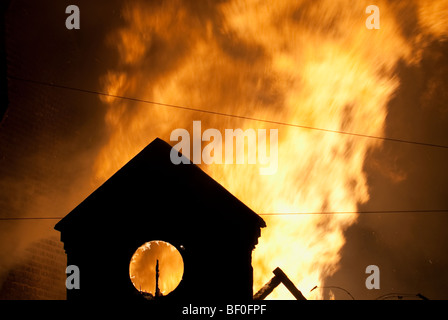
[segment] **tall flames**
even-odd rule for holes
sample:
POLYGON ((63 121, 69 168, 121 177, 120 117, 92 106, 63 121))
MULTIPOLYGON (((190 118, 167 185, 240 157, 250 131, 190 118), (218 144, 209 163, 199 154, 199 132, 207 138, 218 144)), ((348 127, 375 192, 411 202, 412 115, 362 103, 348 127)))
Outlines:
MULTIPOLYGON (((131 1, 123 9, 124 24, 112 32, 107 40, 118 51, 119 61, 101 80, 107 93, 136 98, 306 126, 383 137, 388 102, 400 83, 393 72, 397 62, 418 63, 418 49, 424 45, 424 36, 447 36, 446 23, 434 25, 428 17, 437 14, 425 0, 418 3, 418 32, 411 36, 404 36, 399 14, 407 5, 377 0, 381 18, 381 30, 368 30, 365 26, 365 9, 370 3, 363 1, 261 1, 253 0, 198 3, 172 0, 151 4, 141 1, 131 1)), ((264 123, 145 104, 107 97, 103 101, 109 107, 105 120, 110 129, 110 139, 97 158, 96 171, 98 181, 105 180, 157 136, 169 140, 169 133, 176 128, 190 128, 193 120, 201 120, 204 128, 277 128, 279 132, 279 160, 277 174, 269 176, 260 175, 257 165, 217 165, 201 167, 231 192, 258 213, 352 212, 369 197, 363 165, 369 150, 381 146, 380 140, 264 123)), ((344 245, 344 229, 356 222, 356 214, 295 215, 263 216, 267 223, 253 256, 255 292, 272 277, 272 270, 280 266, 307 298, 320 298, 318 290, 309 293, 311 289, 337 270, 340 250, 344 245)), ((288 299, 293 297, 285 290, 279 287, 268 297, 276 299, 288 299)), ((437 5, 446 7, 446 2, 440 1, 437 5)))

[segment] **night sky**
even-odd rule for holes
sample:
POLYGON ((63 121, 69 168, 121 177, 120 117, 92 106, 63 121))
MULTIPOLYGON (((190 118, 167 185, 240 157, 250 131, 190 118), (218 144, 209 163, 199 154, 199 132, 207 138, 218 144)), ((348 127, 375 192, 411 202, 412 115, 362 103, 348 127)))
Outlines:
MULTIPOLYGON (((5 30, 8 106, 0 124, 0 218, 63 217, 105 181, 106 177, 98 173, 97 166, 107 146, 114 149, 112 137, 132 135, 139 129, 110 125, 108 118, 110 106, 98 95, 31 82, 36 81, 92 91, 105 92, 105 76, 112 70, 120 70, 128 75, 138 74, 136 86, 155 87, 167 77, 174 77, 182 72, 181 67, 193 46, 192 42, 210 20, 213 30, 220 30, 222 16, 218 12, 223 1, 210 2, 180 1, 174 5, 186 8, 187 19, 193 27, 182 34, 177 25, 163 37, 164 30, 157 30, 159 38, 152 38, 151 51, 142 65, 123 62, 121 53, 114 44, 113 34, 126 25, 126 1, 50 1, 12 0, 6 13, 5 30), (81 13, 81 30, 67 30, 65 26, 65 8, 72 3, 78 5, 81 13)), ((418 19, 419 1, 391 5, 385 0, 377 4, 395 11, 400 37, 411 44, 412 51, 389 65, 384 64, 385 74, 399 83, 385 104, 387 113, 384 123, 384 137, 437 145, 433 146, 384 140, 380 145, 368 149, 363 164, 369 200, 358 204, 359 218, 342 231, 347 243, 340 249, 340 260, 334 273, 325 275, 321 286, 337 286, 349 291, 356 299, 372 299, 390 293, 422 294, 430 299, 447 299, 448 268, 448 170, 448 43, 447 13, 439 16, 446 21, 433 21, 436 26, 432 29, 418 19), (368 291, 365 286, 365 267, 376 264, 381 270, 381 289, 368 291), (443 212, 423 212, 426 210, 447 210, 443 212), (381 213, 376 211, 403 211, 381 213)), ((259 75, 266 53, 254 44, 237 39, 214 36, 212 31, 212 35, 226 56, 244 66, 233 69, 216 69, 213 75, 185 89, 189 93, 206 91, 211 82, 219 93, 209 105, 230 104, 232 94, 238 95, 239 105, 257 97, 264 108, 273 108, 280 116, 285 115, 278 101, 282 94, 271 88, 271 77, 266 77, 260 94, 251 91, 252 86, 238 87, 242 77, 250 82, 259 75), (214 82, 220 75, 224 80, 214 82), (239 68, 243 75, 235 73, 239 68), (234 71, 237 81, 233 82, 234 71)), ((20 262, 25 249, 34 241, 47 237, 60 237, 53 227, 57 220, 0 220, 0 288, 9 271, 20 262)), ((169 116, 163 114, 159 126, 152 123, 142 127, 148 134, 132 147, 131 154, 158 136, 168 141, 170 131, 180 125, 169 124, 169 116)), ((128 106, 118 122, 132 124, 139 109, 128 106)), ((346 299, 351 298, 342 290, 321 289, 325 298, 346 299)), ((182 124, 190 123, 195 117, 179 110, 168 111, 182 118, 182 124)), ((222 111, 243 114, 256 111, 239 107, 222 111)), ((138 89, 129 89, 126 94, 141 98, 138 89)), ((331 26, 323 29, 319 32, 341 33, 331 26)), ((247 190, 256 190, 257 184, 245 181, 247 190)), ((180 95, 176 101, 165 100, 159 102, 182 104, 180 95)), ((317 18, 299 15, 295 18, 301 21, 317 18)), ((361 11, 359 20, 364 21, 367 15, 361 11)), ((191 105, 194 100, 186 98, 184 105, 191 105)), ((390 22, 386 10, 383 24, 390 22)), ((293 254, 296 249, 285 242, 293 254)), ((362 125, 367 128, 373 124, 367 122, 362 125)), ((321 1, 323 9, 329 3, 321 1)), ((341 2, 341 8, 351 5, 341 2)), ((369 50, 386 50, 380 47, 369 50)), ((322 23, 329 23, 324 16, 322 23)))

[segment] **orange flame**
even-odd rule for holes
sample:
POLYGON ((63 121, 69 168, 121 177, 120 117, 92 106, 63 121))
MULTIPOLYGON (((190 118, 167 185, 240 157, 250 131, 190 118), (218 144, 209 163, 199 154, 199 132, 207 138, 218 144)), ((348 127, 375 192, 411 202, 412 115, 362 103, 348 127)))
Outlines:
MULTIPOLYGON (((420 34, 411 39, 404 38, 398 13, 407 4, 376 1, 381 11, 381 29, 369 31, 365 26, 367 1, 242 1, 234 0, 208 7, 171 1, 151 5, 135 1, 123 9, 125 25, 112 33, 109 39, 117 49, 122 63, 104 76, 104 88, 110 93, 150 100, 322 128, 383 137, 388 101, 400 83, 393 73, 397 62, 418 63, 418 56, 413 55, 422 43, 420 34)), ((284 126, 268 126, 279 129, 279 161, 277 174, 270 176, 260 176, 257 165, 219 165, 203 167, 210 175, 258 213, 275 213, 356 211, 359 204, 368 200, 368 188, 363 168, 369 149, 381 146, 378 140, 284 126)), ((344 229, 356 222, 357 215, 313 215, 265 216, 268 227, 263 232, 253 258, 255 291, 270 279, 275 268, 280 266, 307 298, 320 298, 318 291, 308 292, 337 270, 340 250, 344 245, 344 229)), ((157 136, 167 139, 172 129, 189 127, 194 119, 213 128, 261 128, 260 122, 239 120, 134 103, 105 97, 103 102, 109 106, 106 121, 111 130, 110 140, 97 159, 96 168, 97 178, 102 181, 107 178, 157 136)), ((422 0, 418 10, 422 30, 433 36, 447 35, 447 24, 431 23, 432 16, 439 14, 422 0)), ((293 297, 285 290, 279 287, 269 297, 275 299, 288 299, 293 297)), ((446 7, 446 2, 440 1, 436 5, 446 7)))
POLYGON ((160 270, 159 274, 158 287, 163 295, 167 295, 177 287, 182 278, 184 270, 182 257, 175 247, 168 243, 163 241, 150 241, 138 248, 132 257, 130 262, 129 271, 130 279, 137 290, 144 292, 151 293, 154 297, 156 288, 156 262, 158 259, 160 266, 160 270))

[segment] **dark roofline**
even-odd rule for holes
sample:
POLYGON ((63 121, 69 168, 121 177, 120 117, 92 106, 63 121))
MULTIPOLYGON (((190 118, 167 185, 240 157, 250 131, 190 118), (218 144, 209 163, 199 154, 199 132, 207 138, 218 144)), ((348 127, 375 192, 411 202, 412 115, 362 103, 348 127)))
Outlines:
MULTIPOLYGON (((97 194, 108 184, 113 183, 115 177, 119 175, 123 175, 132 165, 134 161, 138 158, 149 152, 155 150, 157 155, 157 150, 171 150, 172 146, 160 138, 156 138, 134 157, 108 179, 99 187, 94 191, 69 213, 56 224, 54 228, 56 230, 62 232, 66 224, 68 223, 73 219, 77 220, 84 206, 88 205, 88 201, 97 194)), ((217 189, 225 195, 232 199, 239 206, 250 215, 252 215, 259 227, 262 228, 266 227, 265 221, 251 209, 240 200, 232 194, 218 182, 211 177, 195 164, 194 165, 191 161, 190 164, 178 164, 181 165, 186 165, 191 166, 192 170, 198 170, 200 175, 201 175, 213 182, 217 189)), ((182 153, 181 156, 186 158, 182 153)))

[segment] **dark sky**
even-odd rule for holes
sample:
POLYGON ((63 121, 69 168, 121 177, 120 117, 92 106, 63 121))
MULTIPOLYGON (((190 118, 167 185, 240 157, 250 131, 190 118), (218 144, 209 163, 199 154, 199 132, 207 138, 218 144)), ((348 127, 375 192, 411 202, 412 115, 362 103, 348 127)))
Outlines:
MULTIPOLYGON (((125 1, 45 1, 12 0, 5 21, 6 42, 9 105, 0 125, 0 217, 62 217, 103 182, 95 177, 95 164, 104 146, 110 143, 109 137, 115 134, 105 120, 108 106, 95 95, 25 82, 14 78, 28 79, 103 92, 104 84, 101 80, 108 71, 116 69, 137 72, 119 61, 119 53, 110 43, 110 34, 124 25, 123 9, 125 1), (81 12, 81 29, 68 31, 65 27, 65 8, 71 4, 79 5, 81 12)), ((324 281, 324 286, 338 286, 347 290, 357 299, 372 299, 387 293, 420 293, 431 299, 446 299, 448 256, 446 252, 448 248, 448 213, 368 213, 360 215, 357 222, 345 230, 346 244, 342 249, 339 269, 324 281), (364 284, 366 265, 378 265, 381 272, 381 290, 367 290, 364 284)), ((368 152, 364 163, 370 200, 359 206, 359 211, 448 209, 448 149, 395 142, 385 142, 379 147, 368 152)), ((419 63, 411 64, 398 60, 392 72, 400 84, 387 104, 387 117, 385 123, 385 137, 443 145, 448 146, 448 42, 438 37, 428 37, 419 63)), ((38 238, 59 235, 53 228, 55 220, 28 221, 0 221, 0 286, 7 271, 19 260, 24 248, 38 238)), ((189 49, 190 38, 196 35, 187 33, 171 39, 173 46, 167 46, 164 37, 157 40, 146 58, 150 61, 143 66, 149 82, 156 83, 161 75, 176 73, 189 49)), ((223 52, 235 60, 253 61, 258 70, 252 72, 242 69, 246 77, 257 76, 260 70, 258 62, 265 53, 257 46, 235 39, 219 38, 218 42, 223 52)), ((199 5, 193 1, 186 1, 182 4, 191 12, 192 31, 208 27, 203 22, 207 16, 219 26, 218 2, 199 5)), ((411 2, 407 9, 400 11, 403 15, 401 28, 405 39, 412 40, 416 31, 417 2, 411 2)), ((266 105, 275 105, 278 93, 270 87, 272 80, 269 76, 263 85, 267 88, 259 98, 266 105)), ((248 100, 252 98, 249 86, 230 90, 248 100)), ((222 87, 223 94, 216 97, 215 104, 229 95, 229 87, 222 87)), ((342 290, 333 289, 336 299, 348 298, 342 290)), ((214 70, 231 79, 233 70, 214 70)), ((213 76, 203 82, 215 81, 213 76)), ((330 290, 323 289, 326 296, 330 290)))
MULTIPOLYGON (((326 281, 326 285, 338 285, 347 289, 357 298, 375 298, 381 295, 394 292, 403 293, 421 293, 431 299, 447 299, 446 289, 448 282, 448 278, 445 272, 447 264, 448 235, 446 231, 448 217, 446 213, 412 213, 394 214, 362 214, 357 223, 346 231, 347 243, 342 252, 342 262, 340 271, 326 281), (379 266, 381 271, 381 291, 368 290, 360 284, 367 278, 362 267, 373 263, 379 266)), ((448 204, 448 171, 446 167, 448 155, 444 149, 393 143, 388 143, 380 150, 373 152, 365 164, 368 177, 371 200, 360 208, 361 212, 382 208, 389 210, 411 210, 446 209, 448 204)), ((405 137, 410 140, 431 142, 437 144, 446 145, 448 136, 448 99, 446 89, 448 85, 448 43, 432 43, 425 53, 421 65, 416 67, 399 66, 397 73, 402 80, 401 86, 389 104, 389 112, 387 120, 387 137, 405 137), (429 94, 429 90, 434 90, 434 94, 429 94)), ((349 298, 340 290, 336 290, 340 298, 349 298)))

